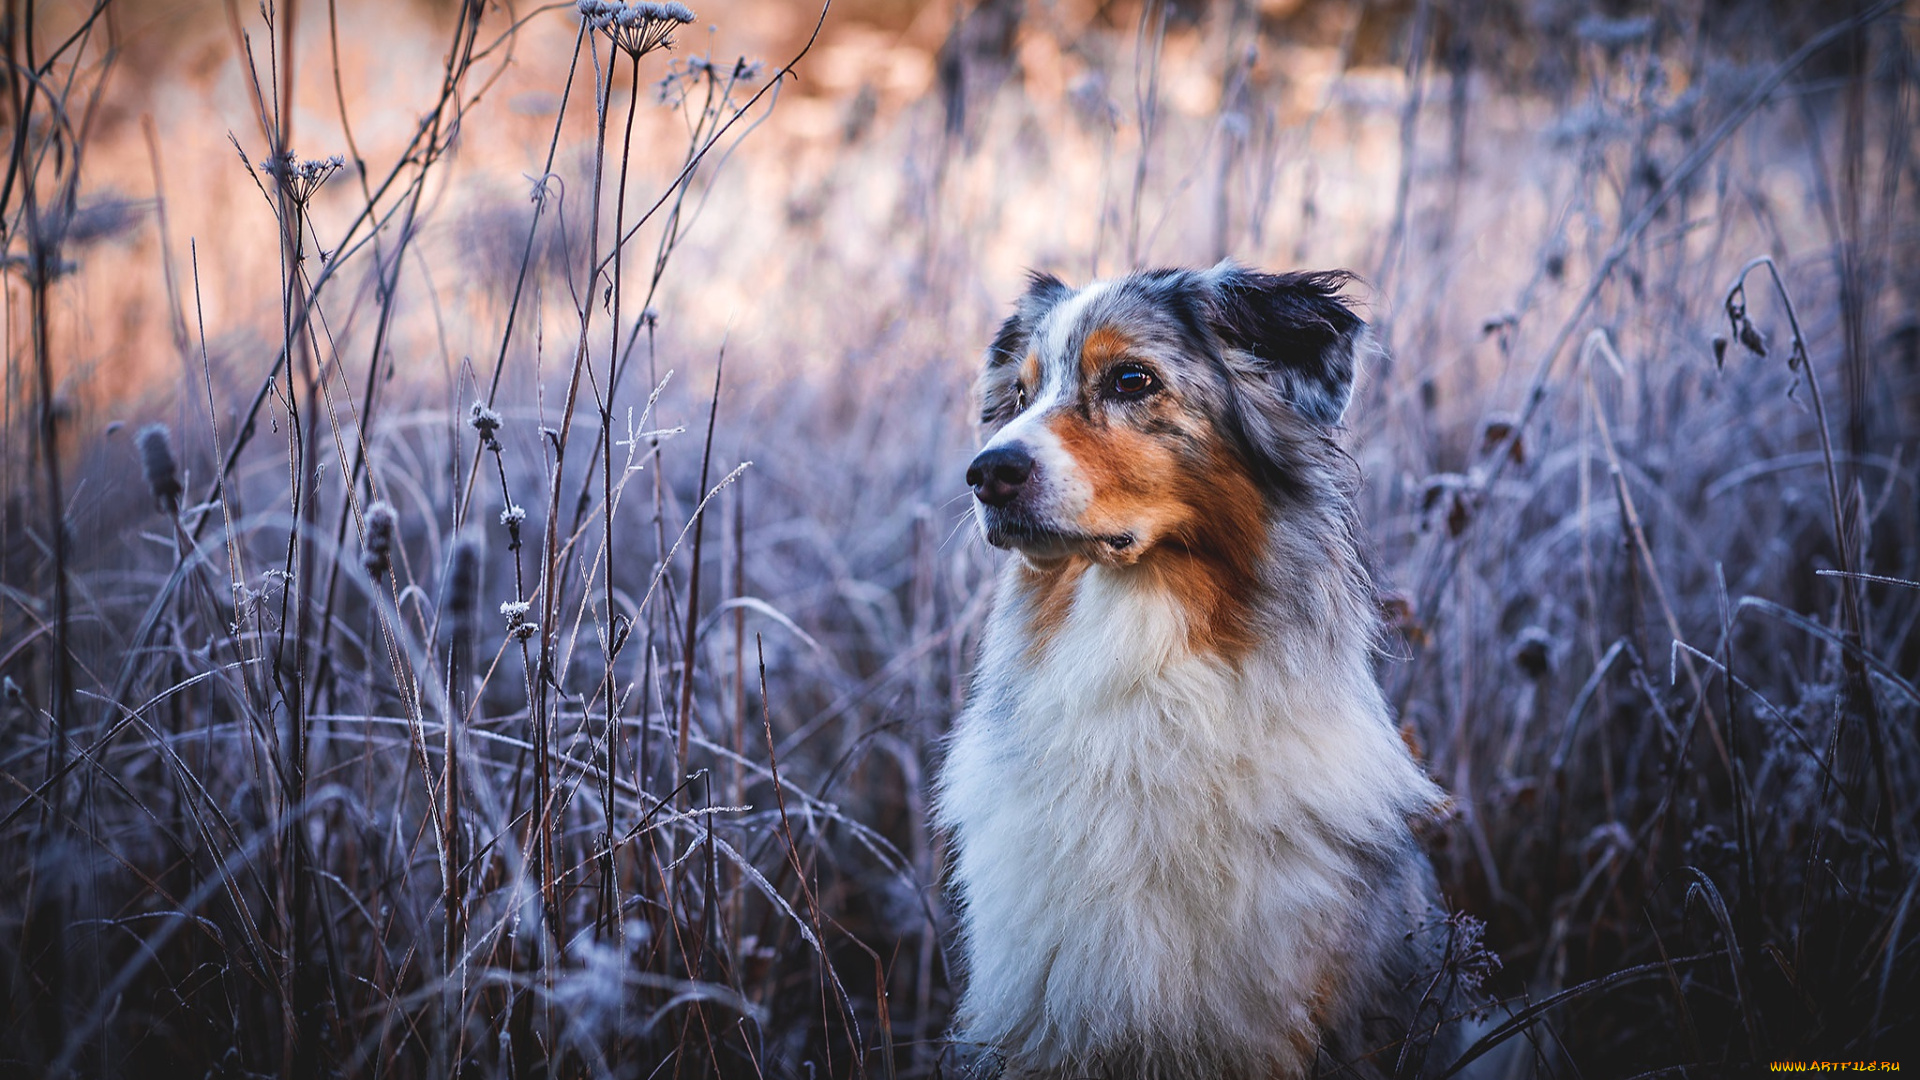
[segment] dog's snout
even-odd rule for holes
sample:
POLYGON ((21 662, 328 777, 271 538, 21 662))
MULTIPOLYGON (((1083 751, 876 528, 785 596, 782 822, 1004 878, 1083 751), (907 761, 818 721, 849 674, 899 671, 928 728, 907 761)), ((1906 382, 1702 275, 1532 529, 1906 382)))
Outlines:
POLYGON ((1005 507, 1014 500, 1032 472, 1035 462, 1023 447, 1014 444, 986 449, 974 459, 967 472, 967 481, 980 501, 992 507, 1005 507))

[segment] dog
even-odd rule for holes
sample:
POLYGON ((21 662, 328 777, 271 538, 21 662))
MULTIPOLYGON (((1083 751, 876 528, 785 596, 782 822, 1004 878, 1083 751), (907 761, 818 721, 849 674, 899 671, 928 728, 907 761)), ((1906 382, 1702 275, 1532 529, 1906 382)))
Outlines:
POLYGON ((954 726, 936 792, 936 820, 948 838, 966 981, 954 1034, 1007 1078, 1289 1078, 1313 1074, 1406 1075, 1442 921, 1432 869, 1414 834, 1446 801, 1396 727, 1372 668, 1382 632, 1352 504, 1358 469, 1335 440, 1370 334, 1344 298, 1348 273, 1258 273, 1227 262, 1206 270, 1154 270, 1076 288, 1037 273, 989 346, 977 387, 985 443, 966 473, 979 526, 990 545, 1009 550, 983 635, 968 704, 954 726))

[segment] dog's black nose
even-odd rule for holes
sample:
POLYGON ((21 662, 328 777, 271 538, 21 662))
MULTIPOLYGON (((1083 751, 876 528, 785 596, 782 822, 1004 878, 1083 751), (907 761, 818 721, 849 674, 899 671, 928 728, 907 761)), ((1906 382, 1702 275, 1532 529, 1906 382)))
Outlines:
POLYGON ((1014 444, 987 449, 974 459, 967 472, 967 481, 980 501, 995 508, 1004 507, 1013 501, 1032 472, 1034 461, 1022 446, 1014 444))

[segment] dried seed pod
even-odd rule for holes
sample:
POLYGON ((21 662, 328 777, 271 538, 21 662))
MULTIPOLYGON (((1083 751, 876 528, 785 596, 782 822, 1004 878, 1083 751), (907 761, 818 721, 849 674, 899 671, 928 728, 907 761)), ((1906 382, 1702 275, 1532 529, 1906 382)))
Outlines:
POLYGON ((1412 599, 1407 594, 1396 592, 1382 592, 1377 596, 1376 601, 1382 619, 1389 629, 1400 634, 1410 645, 1419 646, 1426 644, 1428 637, 1424 626, 1417 616, 1412 599))
POLYGON ((502 510, 499 522, 509 530, 509 551, 518 551, 521 546, 521 529, 526 517, 525 509, 516 504, 510 504, 502 510))
POLYGON ((1552 637, 1539 626, 1528 626, 1521 630, 1510 654, 1511 661, 1531 679, 1540 679, 1550 672, 1552 665, 1552 637))
POLYGON ((1507 414, 1500 414, 1488 418, 1483 429, 1481 453, 1488 453, 1498 449, 1510 436, 1513 440, 1507 454, 1514 465, 1525 464, 1526 454, 1524 438, 1516 433, 1518 418, 1507 414))
POLYGON ((391 504, 383 500, 372 504, 366 512, 364 546, 362 561, 369 574, 376 578, 384 577, 391 567, 391 556, 397 516, 391 504))
POLYGON ((450 557, 443 597, 445 608, 457 632, 471 629, 477 613, 481 588, 481 543, 475 535, 464 535, 455 541, 450 557))
POLYGON ((538 632, 538 623, 528 619, 531 609, 530 602, 523 600, 502 602, 499 611, 506 618, 508 636, 517 641, 524 641, 538 632))
POLYGON ((153 495, 164 503, 179 497, 183 489, 178 477, 177 465, 172 449, 169 430, 164 423, 153 423, 142 428, 135 437, 136 445, 140 453, 145 480, 153 495))
POLYGON ((475 401, 471 407, 469 419, 470 425, 478 431, 483 445, 493 449, 497 446, 495 432, 504 425, 500 414, 481 401, 475 401))

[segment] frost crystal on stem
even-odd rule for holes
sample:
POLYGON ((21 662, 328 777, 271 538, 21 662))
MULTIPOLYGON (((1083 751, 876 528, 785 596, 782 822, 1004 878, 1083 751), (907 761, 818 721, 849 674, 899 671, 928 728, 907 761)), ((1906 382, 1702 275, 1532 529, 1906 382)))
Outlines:
POLYGON ((509 551, 519 551, 521 544, 521 527, 526 518, 526 511, 519 504, 510 504, 503 509, 500 515, 500 523, 508 529, 510 537, 509 551))
POLYGON ((475 401, 470 409, 469 424, 478 431, 483 443, 491 449, 495 443, 494 433, 503 425, 501 415, 481 401, 475 401))
POLYGON ((531 609, 530 602, 521 600, 503 602, 499 609, 507 622, 507 633, 515 641, 524 641, 538 632, 538 624, 527 619, 531 609))

